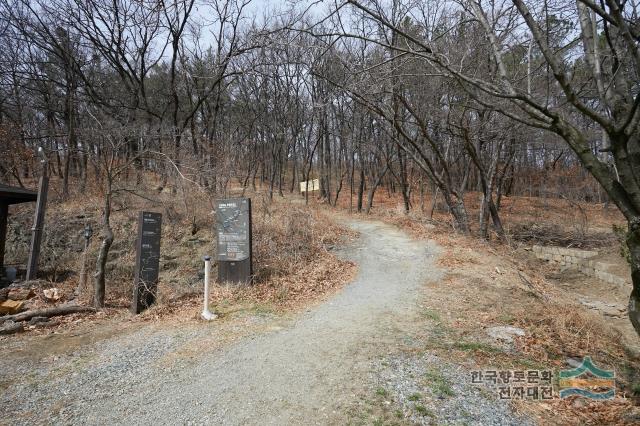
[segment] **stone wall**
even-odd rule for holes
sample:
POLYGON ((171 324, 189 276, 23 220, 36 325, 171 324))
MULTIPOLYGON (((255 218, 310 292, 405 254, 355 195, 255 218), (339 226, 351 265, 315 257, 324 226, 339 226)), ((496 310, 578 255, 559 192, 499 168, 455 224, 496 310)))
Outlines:
POLYGON ((561 266, 574 267, 584 274, 607 282, 621 286, 627 286, 627 281, 625 278, 609 272, 609 264, 590 259, 598 255, 597 251, 582 250, 558 247, 550 247, 534 245, 533 250, 535 257, 557 263, 561 266))

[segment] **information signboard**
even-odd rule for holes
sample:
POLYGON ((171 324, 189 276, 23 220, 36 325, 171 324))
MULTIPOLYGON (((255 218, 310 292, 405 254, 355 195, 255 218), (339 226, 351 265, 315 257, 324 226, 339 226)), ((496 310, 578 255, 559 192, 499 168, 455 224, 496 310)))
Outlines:
POLYGON ((162 215, 160 213, 146 212, 140 212, 138 219, 138 228, 135 273, 133 302, 131 309, 133 313, 139 313, 153 304, 156 300, 159 271, 160 248, 162 215))
POLYGON ((216 214, 218 277, 219 281, 224 282, 246 283, 250 282, 252 271, 252 249, 251 226, 251 200, 247 198, 217 200, 215 204, 216 214))

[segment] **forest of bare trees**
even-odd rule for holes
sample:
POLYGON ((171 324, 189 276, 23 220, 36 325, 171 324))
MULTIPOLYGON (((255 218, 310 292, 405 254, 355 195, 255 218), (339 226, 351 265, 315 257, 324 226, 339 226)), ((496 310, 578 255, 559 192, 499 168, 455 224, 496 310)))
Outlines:
MULTIPOLYGON (((347 198, 353 211, 370 212, 379 187, 401 195, 405 213, 417 208, 432 214, 440 198, 458 231, 486 238, 505 239, 500 202, 509 195, 548 197, 614 204, 626 218, 634 287, 628 312, 635 328, 640 333, 640 155, 639 136, 640 6, 633 1, 549 0, 478 1, 472 0, 375 0, 299 3, 289 8, 246 0, 183 0, 161 1, 113 0, 1 0, 0 5, 0 142, 2 180, 19 185, 41 173, 36 156, 38 146, 45 149, 49 174, 60 181, 64 198, 97 184, 104 200, 103 239, 97 268, 104 267, 112 239, 109 218, 112 198, 120 191, 135 191, 145 174, 155 173, 161 185, 178 192, 187 179, 215 194, 225 195, 230 187, 267 187, 269 198, 297 191, 299 181, 320 178, 322 198, 330 205, 347 198), (472 191, 481 194, 480 213, 473 218, 465 206, 464 194, 472 191), (434 204, 415 203, 429 193, 434 204)), ((103 303, 104 293, 96 292, 96 305, 103 303)))

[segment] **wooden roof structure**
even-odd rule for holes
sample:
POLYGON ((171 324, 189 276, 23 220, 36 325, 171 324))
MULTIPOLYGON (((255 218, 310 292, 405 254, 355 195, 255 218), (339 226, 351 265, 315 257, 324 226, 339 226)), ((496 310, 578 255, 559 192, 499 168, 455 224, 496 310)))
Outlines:
POLYGON ((35 202, 37 199, 37 193, 38 192, 22 188, 5 185, 0 183, 0 204, 8 204, 6 205, 28 202, 35 202))
POLYGON ((10 186, 4 184, 0 184, 0 279, 4 272, 4 258, 8 216, 8 205, 29 202, 36 202, 38 198, 38 193, 35 191, 29 190, 22 188, 10 186))

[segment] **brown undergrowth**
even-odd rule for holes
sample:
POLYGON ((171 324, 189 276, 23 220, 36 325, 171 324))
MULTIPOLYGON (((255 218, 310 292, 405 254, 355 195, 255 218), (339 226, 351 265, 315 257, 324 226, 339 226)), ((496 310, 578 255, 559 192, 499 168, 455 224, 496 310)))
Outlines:
POLYGON ((547 284, 543 272, 529 269, 504 247, 495 248, 460 237, 440 238, 440 243, 450 242, 439 263, 448 269, 449 273, 444 282, 430 286, 430 306, 436 310, 441 306, 450 306, 448 315, 442 315, 442 325, 451 344, 437 347, 447 350, 447 355, 464 363, 470 361, 479 368, 518 369, 548 369, 556 372, 569 368, 568 359, 578 360, 590 355, 596 364, 616 372, 617 398, 613 401, 600 402, 573 398, 569 400, 554 399, 550 402, 520 401, 515 402, 516 409, 536 417, 541 424, 547 424, 551 414, 556 424, 633 424, 637 418, 637 384, 640 379, 640 358, 630 350, 621 334, 604 321, 600 315, 587 311, 569 297, 547 284), (503 345, 488 336, 484 330, 495 326, 511 326, 523 329, 526 334, 522 337, 515 337, 513 346, 503 345))
MULTIPOLYGON (((565 198, 545 197, 510 196, 501 198, 500 217, 508 239, 512 243, 554 245, 569 247, 586 248, 604 247, 616 244, 616 238, 612 227, 626 227, 624 218, 614 205, 570 200, 565 198)), ((437 197, 434 204, 431 194, 425 194, 422 201, 415 190, 411 197, 411 210, 408 216, 404 214, 403 202, 399 193, 393 193, 380 188, 376 193, 371 213, 373 216, 396 222, 403 222, 403 226, 418 231, 420 226, 432 224, 438 225, 442 231, 453 230, 453 221, 441 196, 437 197)), ((471 231, 476 234, 478 228, 477 219, 479 215, 481 193, 471 191, 464 194, 464 202, 471 231)), ((343 210, 355 211, 355 199, 343 196, 338 201, 339 208, 343 210)), ((497 237, 492 233, 492 240, 497 237)))
MULTIPOLYGON (((202 307, 204 255, 215 255, 215 218, 213 210, 213 198, 202 188, 163 188, 152 176, 146 176, 143 185, 121 184, 136 190, 119 191, 114 199, 111 221, 114 237, 107 264, 106 307, 99 317, 112 317, 122 314, 131 304, 134 271, 137 212, 143 209, 163 213, 159 286, 157 304, 135 319, 145 321, 163 318, 191 320, 198 317, 202 307)), ((331 252, 332 248, 353 236, 351 231, 337 225, 316 209, 279 197, 269 200, 262 192, 251 193, 253 212, 254 286, 240 286, 212 283, 211 307, 224 313, 247 309, 273 311, 293 310, 321 299, 354 277, 355 264, 340 259, 331 252)), ((101 240, 101 196, 76 195, 64 201, 56 194, 56 181, 52 181, 51 199, 47 211, 44 243, 42 249, 40 278, 46 282, 43 288, 59 288, 60 300, 53 302, 42 297, 41 289, 31 303, 32 307, 44 307, 67 302, 74 298, 74 292, 78 285, 83 243, 82 232, 85 225, 90 224, 95 231, 88 252, 89 282, 74 300, 82 304, 91 304, 92 290, 92 277, 101 240)), ((33 215, 30 206, 25 205, 11 210, 8 258, 11 263, 20 264, 26 262, 29 238, 28 226, 33 215)), ((77 318, 60 319, 63 326, 77 318)), ((211 276, 215 278, 218 273, 214 262, 211 276)), ((99 318, 94 315, 86 315, 85 320, 99 318)), ((228 197, 238 196, 239 192, 231 192, 228 197)))
MULTIPOLYGON (((337 225, 317 210, 281 199, 268 202, 259 194, 253 216, 254 272, 254 285, 241 286, 218 283, 212 287, 210 301, 212 308, 223 314, 241 310, 275 311, 294 310, 320 300, 352 279, 357 268, 354 263, 340 259, 330 252, 332 248, 355 236, 352 231, 337 225)), ((185 307, 191 309, 192 305, 202 308, 200 299, 193 300, 192 294, 182 294, 174 288, 164 292, 173 292, 175 297, 164 305, 152 310, 146 315, 163 315, 185 307)))
MULTIPOLYGON (((640 375, 640 360, 637 351, 630 349, 636 342, 629 342, 600 315, 587 310, 570 295, 550 284, 545 278, 555 267, 538 261, 529 263, 516 248, 527 244, 519 240, 512 245, 486 242, 472 236, 464 236, 454 232, 448 219, 435 214, 435 220, 428 220, 417 211, 406 215, 398 207, 398 198, 394 201, 384 199, 369 217, 396 225, 416 237, 434 240, 444 249, 438 263, 449 271, 442 281, 428 284, 428 295, 425 299, 425 318, 432 323, 433 332, 425 334, 426 350, 433 350, 468 368, 521 370, 532 369, 557 371, 569 368, 568 359, 578 360, 590 355, 597 365, 616 372, 616 398, 611 401, 592 401, 584 398, 554 399, 550 402, 518 401, 513 403, 515 409, 535 418, 542 424, 637 424, 640 414, 638 406, 640 375), (515 338, 513 344, 496 341, 485 330, 495 326, 511 326, 523 329, 526 336, 515 338)), ((572 216, 550 215, 539 210, 545 205, 539 200, 519 199, 517 203, 529 209, 522 217, 549 217, 556 222, 556 229, 571 230, 572 216)), ((582 209, 587 212, 587 223, 599 224, 601 230, 619 219, 616 215, 605 215, 597 207, 582 209)))

